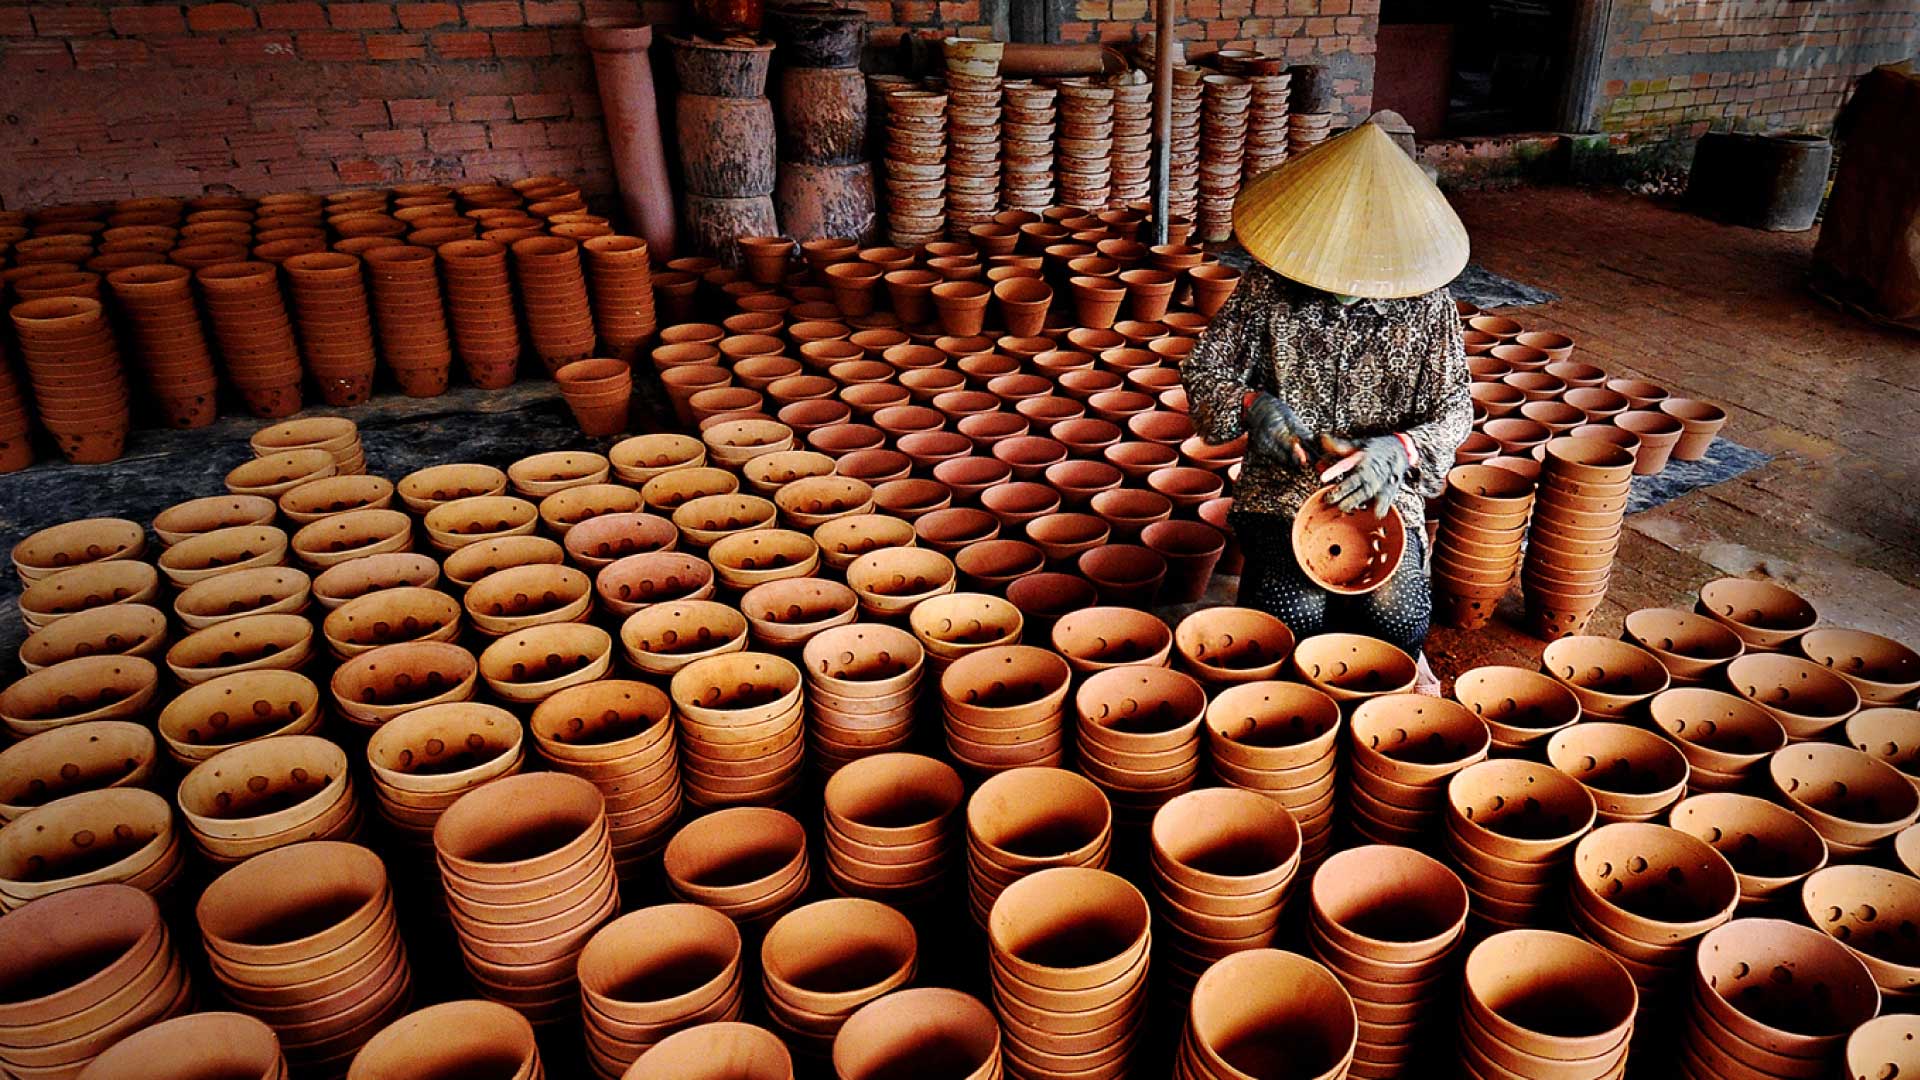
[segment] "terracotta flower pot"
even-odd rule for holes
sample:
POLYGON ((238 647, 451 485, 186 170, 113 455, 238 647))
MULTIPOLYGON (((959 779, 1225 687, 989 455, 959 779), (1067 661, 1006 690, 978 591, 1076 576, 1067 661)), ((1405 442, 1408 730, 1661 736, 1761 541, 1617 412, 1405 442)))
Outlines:
POLYGON ((1756 1050, 1781 1057, 1831 1061, 1838 1058, 1847 1035, 1875 1014, 1880 1000, 1869 969, 1843 945, 1813 929, 1773 919, 1739 919, 1713 930, 1699 941, 1694 970, 1694 1023, 1709 1022, 1756 1050), (1795 977, 1772 983, 1766 975, 1784 968, 1795 977), (1808 1023, 1802 1018, 1818 1014, 1820 1022, 1808 1023))
POLYGON ((1680 421, 1684 431, 1672 451, 1673 458, 1684 461, 1699 460, 1705 457, 1708 449, 1727 419, 1726 411, 1715 405, 1694 399, 1669 397, 1659 403, 1660 411, 1680 421))
POLYGON ((1835 852, 1843 854, 1884 841, 1911 824, 1920 813, 1920 795, 1898 770, 1853 748, 1805 742, 1776 752, 1767 763, 1773 786, 1782 793, 1786 805, 1815 827, 1835 852))
POLYGON ((993 285, 993 295, 999 302, 1007 333, 1016 337, 1031 337, 1041 333, 1054 292, 1044 281, 1033 278, 1010 278, 993 285))
POLYGON ((1287 1042, 1285 1054, 1298 1075, 1320 1078, 1341 1075, 1353 1057, 1360 1032, 1352 998, 1326 968, 1304 957, 1271 949, 1254 949, 1230 955, 1207 970, 1196 985, 1181 1054, 1190 1075, 1257 1075, 1276 1066, 1276 1038, 1287 1042))
POLYGON ((1671 742, 1637 726, 1589 721, 1557 732, 1547 741, 1548 762, 1580 781, 1593 795, 1603 822, 1648 820, 1663 811, 1687 791, 1688 761, 1671 742))
POLYGON ((1672 827, 1709 844, 1727 858, 1736 873, 1744 901, 1763 900, 1794 888, 1803 878, 1827 863, 1827 847, 1817 831, 1787 808, 1753 796, 1730 793, 1713 793, 1693 796, 1674 806, 1668 818, 1672 827))
POLYGON ((1001 1069, 1001 1028, 993 1013, 977 999, 958 991, 932 987, 896 991, 863 1006, 846 1021, 834 1043, 831 1060, 838 1075, 850 1080, 875 1080, 907 1070, 933 1070, 965 1080, 987 1080, 1001 1069))
POLYGON ((159 715, 157 726, 175 760, 190 765, 233 745, 274 735, 313 734, 322 720, 319 691, 307 677, 296 672, 271 670, 237 673, 191 687, 168 704, 159 715))
POLYGON ((793 1080, 792 1058, 779 1038, 764 1029, 740 1022, 707 1023, 671 1035, 640 1056, 626 1074, 630 1080, 717 1080, 734 1076, 742 1080, 793 1080))
POLYGON ((1920 653, 1886 637, 1857 630, 1817 629, 1798 639, 1799 651, 1814 662, 1824 665, 1853 685, 1866 705, 1889 705, 1909 700, 1920 687, 1920 653))
POLYGON ((356 1055, 348 1073, 355 1080, 372 1080, 393 1070, 426 1068, 458 1071, 488 1066, 511 1070, 510 1076, 538 1076, 541 1067, 533 1027, 522 1015, 505 1005, 487 1001, 467 1000, 444 1003, 417 1010, 383 1028, 356 1055))
POLYGON ((1631 1034, 1638 996, 1632 979, 1614 958, 1598 947, 1568 935, 1538 930, 1518 930, 1497 934, 1476 946, 1465 963, 1465 1013, 1499 1044, 1552 1061, 1582 1061, 1611 1052, 1631 1034), (1556 1018, 1551 1027, 1543 1021, 1543 1001, 1556 1018))
POLYGON ((125 720, 103 720, 69 724, 38 733, 0 752, 4 781, 0 783, 0 815, 9 820, 47 802, 80 792, 141 785, 149 779, 157 763, 158 747, 152 733, 139 725, 125 720))

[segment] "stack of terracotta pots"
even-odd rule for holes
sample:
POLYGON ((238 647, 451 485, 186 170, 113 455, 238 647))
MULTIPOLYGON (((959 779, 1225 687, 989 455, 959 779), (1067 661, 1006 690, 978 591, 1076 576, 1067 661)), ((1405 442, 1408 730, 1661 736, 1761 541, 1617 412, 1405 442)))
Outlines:
POLYGON ((1333 974, 1322 965, 1297 954, 1262 948, 1235 953, 1212 966, 1195 986, 1174 1071, 1179 1080, 1227 1080, 1234 1077, 1282 1074, 1282 1070, 1301 1076, 1335 1078, 1347 1076, 1354 1062, 1359 1032, 1354 1002, 1333 974))
POLYGON ((1582 712, 1579 700, 1566 685, 1547 675, 1517 667, 1487 666, 1464 672, 1455 681, 1454 697, 1488 725, 1492 739, 1492 753, 1496 756, 1513 756, 1542 750, 1553 733, 1579 721, 1582 712))
POLYGON ((1755 650, 1732 661, 1727 667, 1726 680, 1738 696, 1766 710, 1782 726, 1791 742, 1821 739, 1839 731, 1843 723, 1860 709, 1862 701, 1858 687, 1829 667, 1797 657, 1755 650))
POLYGON ((1153 115, 1153 85, 1144 71, 1130 71, 1115 82, 1113 144, 1111 157, 1112 177, 1111 204, 1148 199, 1151 189, 1151 150, 1153 115))
MULTIPOLYGON (((311 416, 274 425, 255 432, 249 439, 250 446, 258 459, 296 452, 318 450, 326 452, 332 459, 335 474, 348 475, 364 472, 365 456, 355 422, 342 416, 311 416)), ((298 486, 291 481, 319 478, 314 472, 296 476, 294 470, 286 470, 286 486, 298 486)), ((285 493, 284 489, 276 491, 260 491, 277 497, 285 493)), ((233 474, 229 474, 229 489, 234 490, 233 474)))
POLYGON ((1442 863, 1407 847, 1361 845, 1331 856, 1315 875, 1310 888, 1309 942, 1313 953, 1351 994, 1358 1017, 1359 1035, 1351 1075, 1358 1077, 1394 1077, 1416 1073, 1412 1063, 1434 1028, 1432 1017, 1445 1011, 1453 975, 1453 955, 1466 927, 1469 897, 1459 878, 1442 863))
POLYGON ((1205 76, 1200 188, 1196 224, 1198 238, 1208 242, 1226 240, 1232 233, 1232 208, 1241 186, 1253 87, 1244 77, 1222 74, 1205 76))
POLYGON ((947 881, 956 829, 955 815, 965 794, 959 775, 943 762, 913 754, 889 753, 863 758, 835 772, 824 790, 827 874, 837 891, 902 906, 936 898, 947 881))
POLYGON ((1055 170, 1055 132, 1058 90, 1027 80, 1005 80, 1002 85, 1004 97, 1002 128, 1005 150, 1001 200, 1006 209, 1038 214, 1053 204, 1056 191, 1055 170))
POLYGON ((1083 777, 1059 768, 1016 768, 989 778, 972 795, 967 803, 969 909, 983 927, 996 899, 1007 886, 1038 870, 1053 867, 1105 867, 1112 849, 1113 821, 1110 805, 1097 787, 1083 777))
POLYGON ((434 825, 442 813, 468 791, 494 779, 519 772, 524 764, 524 731, 518 719, 504 709, 471 701, 432 705, 402 713, 378 727, 368 742, 367 755, 382 818, 411 843, 430 847, 434 825))
POLYGON ((7 1036, 0 1048, 0 1066, 17 1075, 73 1077, 121 1038, 193 1008, 193 989, 154 899, 126 885, 100 883, 38 899, 0 918, 0 946, 7 954, 10 992, 0 1007, 0 1029, 7 1036))
POLYGON ((125 314, 138 347, 134 358, 145 373, 148 388, 159 401, 168 427, 185 428, 203 427, 216 417, 217 376, 203 325, 194 302, 191 272, 184 267, 165 264, 127 267, 110 273, 106 279, 120 310, 125 314))
POLYGON ((673 1034, 641 1056, 626 1074, 624 1080, 794 1080, 792 1056, 778 1036, 759 1026, 738 1022, 712 1022, 673 1034))
POLYGON ((1797 643, 1800 652, 1811 660, 1830 668, 1853 685, 1865 706, 1884 707, 1904 704, 1911 705, 1920 689, 1920 652, 1887 637, 1858 630, 1823 628, 1802 636, 1797 643))
POLYGON ((1150 956, 1149 907, 1139 890, 1118 875, 1086 867, 1056 867, 1035 872, 1009 886, 994 903, 987 925, 995 1007, 1003 1026, 1003 1051, 1017 1075, 1051 1075, 1124 1071, 1141 1034, 1150 956))
POLYGON ((1732 864, 1741 891, 1740 909, 1741 915, 1787 914, 1804 878, 1827 864, 1827 844, 1813 827, 1784 806, 1750 795, 1721 792, 1697 795, 1674 805, 1667 818, 1671 827, 1709 844, 1732 864))
POLYGON ((945 39, 946 81, 948 93, 947 226, 950 235, 965 238, 973 226, 990 223, 999 207, 1001 181, 1002 83, 999 70, 1004 43, 955 37, 945 39))
POLYGON ((888 905, 867 899, 841 898, 816 902, 786 913, 767 932, 760 950, 764 999, 773 1028, 799 1057, 825 1065, 841 1026, 862 1006, 913 981, 918 965, 918 940, 913 923, 888 905))
POLYGON ((329 405, 342 406, 363 403, 371 396, 375 363, 374 326, 360 257, 341 252, 311 252, 290 257, 280 265, 286 274, 296 322, 299 326, 303 359, 329 405))
POLYGON ((197 848, 212 862, 228 865, 289 844, 316 839, 351 840, 358 836, 363 820, 343 749, 325 739, 308 735, 282 735, 241 744, 221 752, 194 766, 179 787, 178 803, 197 848))
POLYGON ((514 1008, 536 1024, 559 1022, 577 1015, 579 994, 575 969, 579 954, 596 929, 617 914, 620 899, 603 798, 589 781, 561 773, 533 773, 496 779, 462 796, 440 818, 434 829, 434 846, 448 908, 469 977, 483 996, 514 1008))
POLYGON ((806 746, 800 670, 792 662, 773 654, 744 651, 699 659, 674 673, 670 688, 681 738, 682 772, 687 800, 698 806, 775 805, 787 797, 801 780, 806 746))
POLYGON ((1319 145, 1330 137, 1337 114, 1330 112, 1314 112, 1310 113, 1295 113, 1289 116, 1288 135, 1288 147, 1290 156, 1304 153, 1319 145))
MULTIPOLYGON (((1010 600, 981 593, 958 592, 932 598, 915 606, 909 618, 911 628, 925 651, 928 670, 937 677, 964 655, 986 648, 1020 642, 1025 626, 1024 612, 1010 600)), ((968 507, 947 512, 970 516, 964 520, 979 521, 968 507)))
POLYGON ((0 351, 0 473, 19 471, 34 463, 34 454, 31 437, 32 414, 13 370, 12 363, 4 353, 0 351))
POLYGON ((1289 156, 1291 126, 1289 122, 1290 75, 1284 72, 1270 74, 1248 74, 1248 80, 1252 85, 1252 92, 1243 176, 1249 180, 1285 162, 1289 156))
POLYGON ((445 288, 448 314, 455 347, 470 382, 483 389, 499 389, 511 384, 516 376, 522 345, 517 309, 509 272, 506 246, 490 239, 454 241, 437 248, 445 288))
POLYGON ((1204 68, 1182 65, 1175 68, 1171 114, 1172 118, 1169 185, 1169 213, 1191 222, 1196 219, 1199 197, 1200 161, 1204 68))
POLYGON ((1856 859, 1888 846, 1895 835, 1920 819, 1920 793, 1906 776, 1889 764, 1854 748, 1821 743, 1798 743, 1779 750, 1768 761, 1769 779, 1785 805, 1819 831, 1835 861, 1856 859))
POLYGON ((1549 766, 1526 761, 1497 759, 1478 763, 1456 773, 1448 785, 1446 851, 1473 898, 1473 916, 1496 930, 1532 927, 1563 903, 1565 879, 1576 843, 1593 828, 1596 812, 1592 795, 1571 777, 1549 766))
POLYGON ((909 740, 924 678, 924 652, 915 636, 897 628, 875 623, 855 623, 826 630, 811 637, 802 652, 811 743, 819 766, 828 773, 862 758, 901 749, 909 740))
POLYGON ((1295 642, 1291 630, 1277 617, 1256 609, 1225 606, 1199 609, 1181 620, 1172 637, 1182 667, 1212 688, 1275 678, 1294 651, 1295 642))
POLYGON ((1189 987, 1221 956, 1271 943, 1300 865, 1299 829, 1289 813, 1269 799, 1228 788, 1206 788, 1173 798, 1154 816, 1151 833, 1151 856, 1160 932, 1160 969, 1172 984, 1189 987))
POLYGON ((338 1070, 382 1027, 405 1011, 411 996, 411 976, 383 861, 371 850, 349 844, 318 842, 288 846, 247 861, 216 879, 197 902, 196 915, 211 971, 228 1000, 273 1026, 289 1062, 297 1069, 338 1070))
POLYGON ((1920 908, 1920 881, 1908 874, 1871 866, 1833 866, 1816 871, 1806 879, 1801 899, 1803 913, 1815 928, 1843 943, 1868 967, 1890 1010, 1911 1004, 1920 988, 1920 969, 1906 947, 1907 932, 1920 908))
POLYGON ((1049 650, 1023 645, 1003 645, 976 651, 955 662, 941 677, 940 686, 946 746, 957 762, 978 774, 992 773, 1015 767, 1058 764, 1064 757, 1064 705, 1072 673, 1065 660, 1049 650))
POLYGON ((737 1021, 742 1011, 744 981, 741 973, 743 942, 739 929, 723 914, 695 904, 664 904, 633 911, 602 926, 586 944, 577 965, 588 1057, 595 1073, 606 1080, 618 1080, 638 1057, 667 1036, 704 1023, 737 1021))
POLYGON ((734 238, 743 235, 779 235, 773 197, 777 180, 775 112, 766 94, 773 43, 738 34, 728 38, 669 37, 679 93, 674 100, 688 242, 694 251, 729 261, 735 257, 734 238))
POLYGON ((482 1000, 462 1000, 442 1003, 412 1012, 387 1025, 367 1042, 346 1073, 350 1080, 371 1080, 421 1071, 460 1074, 483 1068, 497 1069, 503 1080, 543 1080, 545 1074, 537 1048, 534 1030, 525 1018, 504 1005, 482 1000))
POLYGON ((155 1077, 230 1076, 247 1080, 285 1080, 288 1066, 274 1030, 253 1017, 234 1012, 203 1012, 161 1021, 121 1039, 79 1072, 76 1080, 150 1080, 155 1077))
POLYGON ((591 355, 595 342, 594 320, 577 242, 563 237, 537 236, 518 240, 512 244, 514 272, 533 350, 551 375, 565 364, 591 355))
POLYGON ((1100 671, 1085 679, 1075 691, 1076 747, 1080 769, 1105 790, 1121 825, 1139 825, 1148 822, 1167 801, 1193 788, 1200 770, 1204 745, 1201 728, 1207 707, 1206 691, 1191 677, 1164 667, 1126 666, 1100 671))
POLYGON ((592 303, 595 328, 603 347, 630 364, 638 359, 639 350, 652 341, 657 326, 647 243, 637 237, 599 236, 582 242, 592 303))
POLYGON ((1776 1077, 1836 1075, 1844 1057, 1850 1035, 1878 1014, 1884 1001, 1866 965, 1846 946, 1809 927, 1777 919, 1743 918, 1728 923, 1701 937, 1692 967, 1692 998, 1687 1012, 1681 1063, 1691 1075, 1704 1078, 1726 1076, 1776 1077))
MULTIPOLYGON (((8 773, 9 790, 0 795, 13 822, 25 826, 0 832, 0 910, 14 909, 42 896, 96 883, 123 883, 164 899, 184 873, 183 847, 168 803, 158 795, 121 782, 92 789, 79 787, 26 808, 19 805, 45 789, 59 790, 66 771, 87 772, 104 763, 87 759, 84 752, 97 749, 102 759, 116 751, 138 753, 138 727, 110 721, 75 725, 24 741, 0 766, 21 771, 8 773), (35 762, 34 757, 53 752, 53 761, 35 762)), ((146 761, 130 771, 138 783, 154 766, 149 745, 146 761)))
POLYGON ((1058 87, 1059 137, 1056 146, 1055 177, 1059 200, 1065 205, 1094 208, 1108 206, 1112 196, 1111 156, 1113 151, 1114 91, 1112 87, 1094 85, 1084 79, 1063 80, 1058 87))
POLYGON ((681 810, 681 790, 670 700, 651 684, 628 680, 602 679, 562 690, 536 706, 527 724, 541 755, 554 768, 591 780, 604 796, 616 864, 625 873, 663 848, 681 810))
POLYGON ((1618 547, 1634 462, 1633 453, 1621 447, 1594 439, 1555 438, 1546 444, 1544 466, 1529 531, 1523 574, 1530 625, 1537 636, 1550 640, 1581 632, 1605 596, 1613 560, 1618 547))
POLYGON ((1598 823, 1649 822, 1663 816, 1668 808, 1688 791, 1689 763, 1674 742, 1636 725, 1589 721, 1557 732, 1547 741, 1547 761, 1581 782, 1595 799, 1598 823))
POLYGON ((884 161, 887 173, 888 237, 893 244, 911 247, 941 238, 947 226, 947 134, 948 94, 904 87, 888 90, 883 99, 886 111, 884 161))
POLYGON ((871 1080, 932 1069, 944 1069, 960 1080, 995 1080, 1004 1075, 1001 1029, 992 1011, 971 995, 950 989, 929 987, 892 992, 861 1007, 845 1022, 833 1045, 832 1065, 839 1080, 871 1080))
POLYGON ((746 929, 763 929, 776 920, 805 893, 812 878, 804 828, 789 814, 760 807, 734 807, 709 813, 680 828, 666 847, 663 862, 669 890, 680 899, 715 909, 746 929))
POLYGON ((1432 577, 1438 615, 1450 625, 1465 629, 1484 627, 1508 589, 1520 561, 1520 548, 1534 500, 1534 483, 1513 472, 1484 465, 1460 465, 1448 472, 1432 559, 1432 577))
POLYGON ((1725 625, 1707 616, 1671 608, 1645 608, 1629 613, 1624 622, 1623 638, 1654 655, 1668 671, 1671 685, 1675 687, 1696 687, 1717 681, 1728 664, 1744 652, 1744 644, 1740 637, 1725 625))
MULTIPOLYGON (((54 436, 64 457, 75 463, 90 464, 115 460, 122 454, 130 422, 128 388, 112 333, 99 300, 60 297, 28 301, 12 306, 10 314, 32 389, 40 422, 54 436)), ((24 433, 18 440, 26 446, 24 433)))
POLYGON ((275 418, 291 415, 301 410, 301 358, 279 283, 279 268, 271 263, 222 262, 195 271, 204 310, 212 325, 226 378, 241 390, 249 412, 258 417, 275 418))
POLYGON ((1492 743, 1489 725, 1463 704, 1417 694, 1398 694, 1364 700, 1351 716, 1350 824, 1357 833, 1375 843, 1427 846, 1437 835, 1446 807, 1446 785, 1453 774, 1488 757, 1492 743))
POLYGON ((1214 695, 1207 709, 1211 768, 1221 782, 1266 796, 1287 808, 1300 824, 1305 862, 1316 863, 1332 846, 1341 709, 1333 699, 1313 688, 1290 682, 1256 681, 1233 686, 1214 695))
POLYGON ((1632 979, 1611 954, 1577 937, 1545 930, 1523 929, 1495 934, 1474 947, 1465 964, 1458 1055, 1478 1075, 1558 1076, 1571 1080, 1601 1080, 1622 1075, 1633 1035, 1638 998, 1632 979))

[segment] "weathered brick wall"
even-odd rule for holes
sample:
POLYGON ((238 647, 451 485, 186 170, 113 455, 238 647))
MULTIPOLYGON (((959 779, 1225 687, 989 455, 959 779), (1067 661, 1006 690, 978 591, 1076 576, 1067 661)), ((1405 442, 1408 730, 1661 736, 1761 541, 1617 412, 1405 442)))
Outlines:
POLYGON ((1857 78, 1875 65, 1908 57, 1920 49, 1920 8, 1910 0, 1618 0, 1611 20, 1598 119, 1603 131, 1628 133, 1640 140, 1698 136, 1710 130, 1829 130, 1835 112, 1857 78))

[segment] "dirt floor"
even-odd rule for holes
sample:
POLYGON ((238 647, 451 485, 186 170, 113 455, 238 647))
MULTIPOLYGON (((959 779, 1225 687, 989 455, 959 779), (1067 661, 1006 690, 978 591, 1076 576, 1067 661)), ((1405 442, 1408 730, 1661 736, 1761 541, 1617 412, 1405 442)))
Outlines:
MULTIPOLYGON (((1630 517, 1606 604, 1596 616, 1590 632, 1617 636, 1626 612, 1648 606, 1691 606, 1700 584, 1724 574, 1771 578, 1808 596, 1827 624, 1862 628, 1920 645, 1920 409, 1920 335, 1883 328, 1826 305, 1804 286, 1817 233, 1769 233, 1724 226, 1642 198, 1585 189, 1533 188, 1457 195, 1455 201, 1472 237, 1474 259, 1492 271, 1560 294, 1556 302, 1510 312, 1530 328, 1560 330, 1576 339, 1575 359, 1661 383, 1677 393, 1719 402, 1732 416, 1724 434, 1775 457, 1761 469, 1630 517)), ((1537 666, 1541 643, 1516 631, 1518 593, 1501 619, 1482 633, 1436 630, 1427 647, 1443 677, 1489 662, 1537 666)))

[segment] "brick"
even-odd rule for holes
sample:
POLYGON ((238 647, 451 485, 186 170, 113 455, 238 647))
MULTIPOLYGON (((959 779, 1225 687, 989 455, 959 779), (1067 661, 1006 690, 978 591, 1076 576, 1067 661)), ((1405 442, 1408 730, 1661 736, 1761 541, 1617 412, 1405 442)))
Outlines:
POLYGON ((583 19, 582 8, 578 0, 524 0, 525 23, 530 26, 565 26, 578 25, 583 19))
POLYGON ((449 123, 428 126, 426 130, 426 143, 429 150, 436 152, 455 152, 487 149, 489 144, 485 125, 477 123, 449 123))
POLYGON ((392 177, 388 168, 372 161, 357 160, 335 162, 336 174, 342 183, 355 186, 381 183, 392 177))
POLYGON ((226 62, 238 65, 248 65, 280 63, 294 59, 298 55, 292 36, 283 34, 259 34, 255 35, 240 35, 224 39, 226 62))
POLYGON ((364 38, 360 34, 344 31, 310 31, 298 33, 295 40, 298 54, 304 59, 320 62, 337 62, 362 61, 368 57, 364 38))
POLYGON ((425 147, 424 131, 417 129, 370 131, 362 134, 361 139, 366 153, 377 156, 388 156, 422 151, 425 147))
POLYGON ((222 2, 194 4, 187 9, 187 20, 190 29, 196 32, 215 33, 255 29, 257 23, 253 10, 238 3, 222 2))
POLYGON ((362 144, 358 135, 348 131, 333 129, 314 130, 297 133, 296 138, 300 153, 310 156, 336 157, 356 156, 362 152, 362 144))
POLYGON ((237 132, 228 136, 227 142, 234 155, 236 161, 261 161, 297 156, 298 145, 293 134, 284 132, 237 132))
POLYGON ((524 17, 519 3, 514 0, 470 0, 462 5, 462 12, 465 23, 469 26, 479 28, 512 27, 524 25, 524 17))
POLYGON ((32 14, 24 7, 0 9, 0 37, 31 37, 35 34, 32 14))
POLYGON ((80 70, 125 69, 151 64, 151 54, 147 45, 141 41, 110 39, 80 39, 72 43, 75 66, 80 70))
POLYGON ((538 122, 526 123, 497 123, 488 125, 490 142, 494 149, 522 149, 547 146, 546 125, 538 122))
POLYGON ((174 5, 145 5, 141 6, 120 6, 109 9, 109 22, 114 33, 124 36, 136 36, 184 33, 187 28, 185 19, 180 8, 174 5))
POLYGON ((522 120, 562 117, 567 115, 570 103, 567 94, 523 94, 512 96, 512 107, 515 118, 522 120))
POLYGON ((226 56, 224 46, 218 38, 182 36, 154 39, 148 43, 169 63, 176 67, 190 68, 215 66, 226 56))
POLYGON ((253 128, 257 131, 291 131, 299 129, 317 127, 320 121, 318 109, 310 104, 292 101, 279 102, 257 101, 249 106, 249 113, 253 128))
POLYGON ((553 54, 551 35, 547 30, 521 30, 517 31, 494 31, 490 36, 493 53, 500 58, 543 58, 553 54))
POLYGON ((336 2, 327 5, 327 13, 332 26, 339 29, 374 30, 394 28, 399 24, 393 6, 388 4, 357 2, 342 3, 336 2))
POLYGON ((323 104, 322 111, 324 122, 333 126, 385 128, 390 122, 384 101, 375 99, 323 104))
POLYGON ((369 59, 376 61, 402 61, 425 60, 427 47, 425 34, 372 34, 365 39, 369 59))
POLYGON ((451 112, 455 121, 475 121, 509 119, 513 114, 511 97, 503 96, 471 96, 458 98, 453 101, 451 112))
POLYGON ((40 36, 68 38, 104 34, 110 29, 107 13, 104 9, 73 4, 35 5, 28 7, 36 33, 40 36))
POLYGON ((329 24, 326 13, 319 3, 308 2, 262 4, 257 10, 262 29, 305 30, 318 30, 327 28, 329 24))
POLYGON ((401 27, 411 30, 422 30, 460 23, 460 13, 456 4, 445 2, 426 3, 403 3, 395 5, 395 12, 401 27))
POLYGON ((430 43, 434 53, 444 60, 475 60, 492 58, 493 52, 490 36, 483 32, 442 32, 432 35, 430 43))

